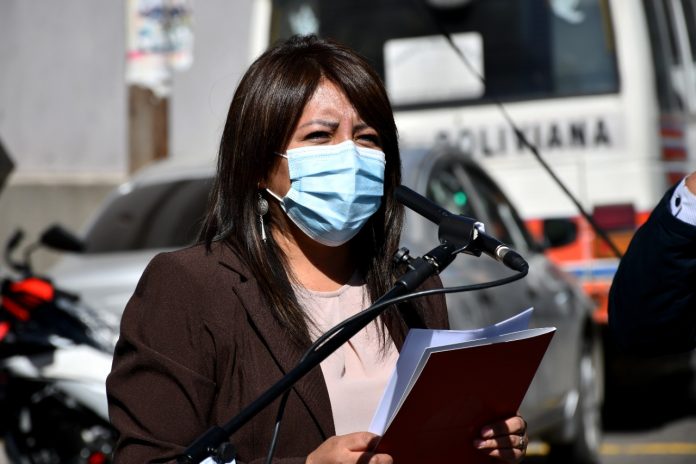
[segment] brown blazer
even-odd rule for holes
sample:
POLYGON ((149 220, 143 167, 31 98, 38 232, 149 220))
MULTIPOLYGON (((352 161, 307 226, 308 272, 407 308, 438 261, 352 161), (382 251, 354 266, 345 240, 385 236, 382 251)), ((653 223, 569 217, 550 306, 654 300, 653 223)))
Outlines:
MULTIPOLYGON (((114 459, 120 463, 168 462, 174 459, 197 437, 213 425, 223 425, 297 364, 304 352, 286 336, 283 329, 269 311, 257 285, 247 268, 229 246, 216 243, 210 253, 200 246, 156 256, 149 264, 123 314, 120 338, 117 344, 111 373, 106 381, 111 421, 120 433, 114 459)), ((275 456, 278 463, 304 463, 307 455, 335 432, 327 389, 320 368, 315 368, 295 386, 288 400, 275 456)), ((264 461, 271 438, 278 400, 238 431, 231 439, 238 452, 237 463, 259 463, 264 461)), ((443 296, 429 297, 428 310, 421 316, 430 328, 447 328, 447 316, 443 296)), ((427 287, 440 285, 439 279, 432 279, 427 287)))

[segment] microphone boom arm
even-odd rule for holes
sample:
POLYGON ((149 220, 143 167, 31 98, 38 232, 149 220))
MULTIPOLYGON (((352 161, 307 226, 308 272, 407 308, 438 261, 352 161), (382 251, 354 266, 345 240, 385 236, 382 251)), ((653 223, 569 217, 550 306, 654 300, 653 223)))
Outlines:
POLYGON ((466 216, 453 214, 421 195, 405 186, 401 185, 395 189, 395 198, 405 206, 438 225, 438 237, 441 243, 452 243, 457 252, 464 252, 478 257, 483 252, 517 272, 523 272, 528 269, 528 265, 522 256, 497 239, 488 235, 484 231, 483 224, 466 216))

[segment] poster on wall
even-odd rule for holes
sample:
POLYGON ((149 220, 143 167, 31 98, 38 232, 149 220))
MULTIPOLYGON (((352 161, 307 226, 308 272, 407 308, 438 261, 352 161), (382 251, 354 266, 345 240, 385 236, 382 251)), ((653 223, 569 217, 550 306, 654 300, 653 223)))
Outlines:
POLYGON ((136 85, 151 89, 158 97, 167 97, 170 91, 173 72, 188 70, 193 63, 193 0, 126 0, 127 10, 127 48, 126 81, 128 85, 136 85))

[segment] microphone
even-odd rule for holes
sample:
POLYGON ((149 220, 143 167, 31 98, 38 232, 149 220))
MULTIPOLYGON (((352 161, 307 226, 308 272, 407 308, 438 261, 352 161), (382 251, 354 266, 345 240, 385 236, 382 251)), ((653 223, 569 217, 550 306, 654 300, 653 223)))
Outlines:
POLYGON ((518 272, 525 272, 528 268, 528 264, 522 256, 497 239, 485 233, 483 224, 471 218, 451 213, 430 200, 407 187, 400 185, 395 190, 395 197, 400 203, 439 226, 438 235, 441 241, 454 243, 459 250, 478 256, 484 253, 505 265, 509 268, 518 272))
POLYGON ((525 259, 518 253, 497 239, 479 230, 477 238, 474 240, 474 244, 479 247, 482 252, 490 256, 503 264, 509 268, 518 272, 523 272, 527 270, 529 266, 525 259))

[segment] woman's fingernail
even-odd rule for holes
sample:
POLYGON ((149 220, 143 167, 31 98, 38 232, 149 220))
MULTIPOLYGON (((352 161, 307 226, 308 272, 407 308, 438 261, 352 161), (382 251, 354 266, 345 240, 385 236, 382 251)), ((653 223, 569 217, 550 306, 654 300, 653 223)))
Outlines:
POLYGON ((474 446, 479 449, 482 448, 485 442, 484 440, 480 440, 476 439, 478 440, 474 440, 474 446))
POLYGON ((486 427, 484 427, 481 432, 481 435, 484 437, 491 437, 493 436, 493 432, 492 428, 486 427))

